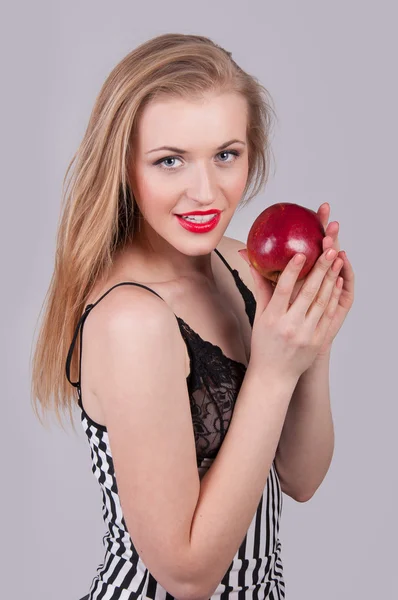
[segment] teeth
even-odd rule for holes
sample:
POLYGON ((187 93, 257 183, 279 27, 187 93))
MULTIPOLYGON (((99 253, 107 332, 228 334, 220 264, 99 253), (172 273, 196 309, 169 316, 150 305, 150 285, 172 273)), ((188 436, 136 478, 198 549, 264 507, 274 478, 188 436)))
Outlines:
POLYGON ((213 219, 216 215, 216 213, 215 213, 203 216, 195 215, 197 216, 183 216, 182 218, 189 221, 200 223, 204 223, 209 221, 213 219))

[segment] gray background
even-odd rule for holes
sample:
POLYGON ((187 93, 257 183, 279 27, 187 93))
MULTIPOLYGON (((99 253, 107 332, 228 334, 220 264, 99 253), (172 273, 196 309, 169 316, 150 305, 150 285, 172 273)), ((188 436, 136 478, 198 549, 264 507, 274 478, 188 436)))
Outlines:
POLYGON ((99 487, 91 472, 89 448, 76 411, 77 435, 54 424, 46 431, 34 417, 29 400, 30 380, 29 362, 40 309, 52 274, 62 181, 66 167, 83 135, 94 100, 104 80, 116 63, 138 44, 166 31, 206 35, 232 52, 235 60, 264 84, 273 96, 278 115, 273 144, 276 166, 265 192, 234 217, 226 233, 245 242, 252 221, 267 205, 288 200, 316 209, 326 200, 331 204, 331 219, 340 221, 340 240, 354 266, 356 277, 356 301, 333 346, 331 369, 331 392, 336 441, 333 463, 320 489, 309 502, 300 504, 285 496, 281 528, 287 600, 312 600, 392 598, 396 592, 397 531, 396 376, 397 330, 396 301, 397 163, 398 117, 397 54, 397 4, 392 1, 337 0, 330 2, 316 0, 237 2, 134 2, 74 1, 9 3, 2 19, 2 143, 3 164, 1 212, 3 269, 1 370, 3 397, 1 499, 2 530, 1 559, 2 597, 9 599, 74 600, 86 594, 103 555, 102 538, 104 534, 99 487))

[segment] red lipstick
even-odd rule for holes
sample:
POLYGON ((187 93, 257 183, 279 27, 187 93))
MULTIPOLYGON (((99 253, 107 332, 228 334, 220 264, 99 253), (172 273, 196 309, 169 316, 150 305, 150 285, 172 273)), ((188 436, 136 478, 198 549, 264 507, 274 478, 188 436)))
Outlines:
POLYGON ((206 222, 202 223, 190 221, 184 218, 180 215, 176 215, 177 218, 182 227, 191 232, 196 233, 205 233, 210 231, 214 229, 220 221, 221 215, 220 216, 221 211, 211 210, 213 211, 206 211, 206 213, 198 211, 191 213, 186 214, 192 215, 197 214, 201 215, 208 214, 212 214, 216 213, 213 218, 206 222))

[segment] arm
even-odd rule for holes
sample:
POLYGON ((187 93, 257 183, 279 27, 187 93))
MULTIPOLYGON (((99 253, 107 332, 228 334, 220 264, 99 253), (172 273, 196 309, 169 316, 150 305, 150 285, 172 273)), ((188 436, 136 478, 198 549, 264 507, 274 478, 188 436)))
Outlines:
POLYGON ((127 527, 138 553, 152 574, 167 591, 181 600, 208 599, 221 581, 240 545, 255 514, 270 471, 290 400, 297 381, 262 371, 258 372, 249 365, 234 407, 234 412, 226 436, 215 460, 201 480, 198 475, 191 413, 186 383, 186 349, 173 313, 161 300, 139 288, 121 288, 98 305, 86 323, 85 340, 87 344, 86 359, 95 371, 93 388, 102 408, 110 442, 121 504, 127 527))
MULTIPOLYGON (((299 378, 290 403, 275 458, 275 464, 280 480, 282 491, 297 501, 307 501, 315 492, 324 478, 330 466, 334 447, 334 434, 330 403, 329 382, 329 370, 330 352, 319 359, 306 371, 299 378)), ((255 296, 255 290, 252 277, 246 260, 237 259, 237 252, 246 248, 244 243, 236 239, 224 237, 223 251, 230 263, 238 269, 240 277, 255 296)), ((272 288, 268 297, 272 297, 272 288)))
POLYGON ((201 480, 200 492, 196 509, 193 517, 190 541, 192 559, 197 566, 196 576, 201 597, 207 599, 211 596, 227 570, 245 535, 256 511, 269 474, 288 407, 296 382, 279 378, 265 372, 260 373, 250 370, 250 363, 236 402, 232 419, 226 436, 214 462, 201 480))
MULTIPOLYGON (((314 364, 300 376, 291 400, 275 457, 275 463, 280 479, 282 491, 297 501, 306 501, 314 494, 324 478, 330 466, 334 448, 334 434, 330 403, 329 380, 329 371, 330 351, 322 357, 318 358, 314 364)), ((246 244, 233 238, 224 237, 223 251, 232 265, 239 270, 239 274, 246 285, 255 296, 253 280, 246 260, 237 259, 238 251, 246 249, 246 244)), ((270 299, 273 294, 270 289, 270 299)))
POLYGON ((334 449, 334 432, 330 401, 329 380, 330 354, 317 358, 311 367, 300 376, 289 406, 275 458, 275 464, 280 478, 283 491, 289 495, 303 501, 307 501, 315 492, 322 482, 330 466, 334 449))

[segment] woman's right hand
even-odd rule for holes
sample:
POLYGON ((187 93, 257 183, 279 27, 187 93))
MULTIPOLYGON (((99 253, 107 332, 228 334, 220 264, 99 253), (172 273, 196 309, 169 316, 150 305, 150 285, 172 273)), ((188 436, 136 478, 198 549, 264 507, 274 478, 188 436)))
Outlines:
POLYGON ((340 257, 335 260, 336 252, 331 259, 326 257, 330 249, 320 256, 306 278, 304 283, 294 301, 290 302, 294 286, 304 263, 296 264, 295 260, 298 256, 305 258, 304 254, 295 254, 281 274, 270 300, 268 281, 251 265, 250 269, 254 280, 257 306, 252 332, 250 366, 255 369, 262 369, 281 377, 291 377, 297 380, 304 371, 310 367, 323 344, 331 321, 337 306, 341 290, 335 285, 343 263, 340 257))

